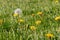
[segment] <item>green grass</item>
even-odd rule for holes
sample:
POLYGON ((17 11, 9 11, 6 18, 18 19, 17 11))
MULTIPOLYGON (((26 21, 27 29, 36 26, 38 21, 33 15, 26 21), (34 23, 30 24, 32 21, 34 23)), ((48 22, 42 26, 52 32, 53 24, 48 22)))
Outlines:
POLYGON ((0 0, 0 19, 3 19, 4 22, 1 24, 0 25, 0 40, 60 40, 60 22, 59 24, 60 20, 59 22, 57 21, 55 21, 55 17, 60 16, 60 1, 57 3, 56 4, 54 0, 0 0), (14 10, 16 10, 14 9, 18 8, 22 9, 23 15, 24 16, 20 18, 26 20, 24 21, 26 22, 22 23, 17 22, 17 19, 19 19, 19 17, 13 17, 14 10), (49 38, 44 35, 48 33, 51 33, 55 36, 51 38, 49 38), (33 32, 30 28, 30 26, 36 26, 36 30, 34 31, 33 32), (41 20, 41 24, 37 25, 35 23, 36 20, 41 20), (38 12, 42 12, 43 13, 41 17, 41 15, 37 15, 38 12), (30 15, 35 14, 35 16, 34 17, 30 15), (57 31, 55 30, 59 30, 59 32, 57 31))

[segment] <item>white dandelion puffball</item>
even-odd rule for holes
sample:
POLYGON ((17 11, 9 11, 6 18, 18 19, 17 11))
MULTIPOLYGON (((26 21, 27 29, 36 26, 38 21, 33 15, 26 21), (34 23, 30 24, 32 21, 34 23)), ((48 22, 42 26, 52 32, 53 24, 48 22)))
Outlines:
POLYGON ((14 13, 22 14, 22 10, 18 8, 16 9, 15 9, 14 13))

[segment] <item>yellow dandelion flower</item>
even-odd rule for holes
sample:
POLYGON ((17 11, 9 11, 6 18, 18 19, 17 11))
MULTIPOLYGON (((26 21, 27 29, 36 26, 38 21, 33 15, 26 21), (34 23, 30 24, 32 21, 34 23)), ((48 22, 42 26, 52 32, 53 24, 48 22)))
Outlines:
POLYGON ((53 34, 49 33, 44 36, 47 36, 49 38, 55 36, 53 34))
POLYGON ((42 15, 42 12, 38 12, 37 15, 42 15))
POLYGON ((32 31, 37 29, 36 28, 35 26, 34 26, 30 26, 30 28, 32 31))
POLYGON ((35 14, 32 14, 32 16, 35 16, 35 14))
POLYGON ((35 22, 37 25, 41 23, 41 22, 42 21, 38 20, 35 22))
POLYGON ((60 16, 59 16, 54 19, 56 20, 60 20, 60 16))
POLYGON ((4 22, 2 21, 4 20, 0 19, 0 25, 4 22))
POLYGON ((19 21, 20 23, 25 21, 22 19, 18 19, 18 23, 19 21))
POLYGON ((58 3, 58 0, 55 0, 55 3, 58 3))
POLYGON ((14 17, 18 16, 18 13, 14 13, 13 15, 14 17))

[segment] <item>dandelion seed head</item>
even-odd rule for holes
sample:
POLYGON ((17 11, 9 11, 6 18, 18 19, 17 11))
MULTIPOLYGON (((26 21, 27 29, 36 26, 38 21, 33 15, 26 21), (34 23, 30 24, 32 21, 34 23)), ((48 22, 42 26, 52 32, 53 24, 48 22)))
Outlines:
POLYGON ((13 12, 16 13, 21 14, 22 12, 22 10, 18 8, 13 12))
POLYGON ((20 15, 21 18, 22 14, 22 10, 18 8, 16 9, 15 10, 13 16, 15 17, 19 15, 20 15))

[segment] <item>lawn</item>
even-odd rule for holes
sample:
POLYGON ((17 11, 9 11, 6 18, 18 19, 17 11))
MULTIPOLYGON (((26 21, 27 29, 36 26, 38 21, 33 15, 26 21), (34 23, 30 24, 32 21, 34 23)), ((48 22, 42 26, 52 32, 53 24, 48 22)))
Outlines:
POLYGON ((0 0, 0 40, 60 40, 60 0, 0 0), (19 13, 15 14, 14 11, 15 10, 17 9, 21 9, 22 13, 19 13))

